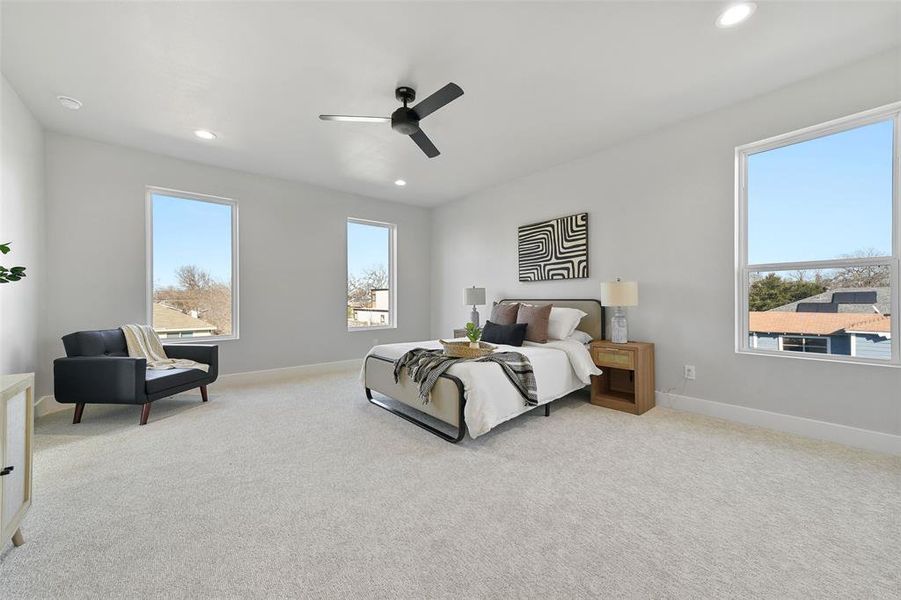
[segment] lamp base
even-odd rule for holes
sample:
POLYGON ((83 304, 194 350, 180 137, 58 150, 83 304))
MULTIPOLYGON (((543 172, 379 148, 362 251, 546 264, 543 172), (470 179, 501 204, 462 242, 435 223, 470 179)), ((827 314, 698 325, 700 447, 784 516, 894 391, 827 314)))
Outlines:
POLYGON ((625 311, 623 307, 616 307, 614 315, 611 320, 611 341, 615 343, 624 343, 628 342, 628 329, 626 315, 625 311))
POLYGON ((480 316, 478 311, 474 305, 470 317, 470 322, 474 323, 476 327, 480 327, 480 316))

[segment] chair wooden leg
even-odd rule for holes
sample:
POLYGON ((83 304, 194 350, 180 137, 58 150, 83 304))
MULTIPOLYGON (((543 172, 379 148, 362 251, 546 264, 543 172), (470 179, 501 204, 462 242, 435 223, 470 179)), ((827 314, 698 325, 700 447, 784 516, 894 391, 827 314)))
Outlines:
POLYGON ((207 386, 203 384, 200 388, 202 398, 202 402, 207 402, 208 400, 208 395, 207 386))
POLYGON ((81 420, 85 406, 85 403, 76 403, 75 410, 73 418, 73 424, 77 424, 81 422, 81 420))
POLYGON ((24 537, 22 533, 20 528, 17 528, 15 532, 14 532, 12 536, 12 540, 13 544, 17 547, 22 546, 25 542, 24 537))
POLYGON ((146 425, 150 412, 151 403, 149 402, 143 404, 142 407, 140 422, 140 425, 146 425))
POLYGON ((544 416, 548 417, 550 414, 550 403, 549 401, 546 405, 545 403, 545 414, 544 416))

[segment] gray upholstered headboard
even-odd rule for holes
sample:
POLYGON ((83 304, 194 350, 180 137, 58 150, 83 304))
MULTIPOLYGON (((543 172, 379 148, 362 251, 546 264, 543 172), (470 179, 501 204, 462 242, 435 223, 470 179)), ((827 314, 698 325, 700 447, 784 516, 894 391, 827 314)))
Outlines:
POLYGON ((497 304, 522 303, 539 305, 550 304, 560 307, 580 309, 589 315, 582 319, 577 329, 587 333, 596 339, 604 339, 605 329, 605 320, 604 309, 599 300, 593 299, 502 299, 497 304))

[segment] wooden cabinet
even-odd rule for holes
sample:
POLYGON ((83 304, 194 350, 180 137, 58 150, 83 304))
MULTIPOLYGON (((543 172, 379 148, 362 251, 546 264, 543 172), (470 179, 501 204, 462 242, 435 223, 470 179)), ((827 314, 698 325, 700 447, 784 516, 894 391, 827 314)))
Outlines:
POLYGON ((31 504, 32 490, 34 377, 32 373, 0 376, 0 536, 0 540, 11 539, 16 546, 22 545, 25 541, 19 526, 31 504))
POLYGON ((593 361, 604 373, 600 376, 592 377, 591 403, 640 415, 655 406, 654 344, 644 342, 616 343, 604 340, 596 340, 590 344, 590 351, 593 361))

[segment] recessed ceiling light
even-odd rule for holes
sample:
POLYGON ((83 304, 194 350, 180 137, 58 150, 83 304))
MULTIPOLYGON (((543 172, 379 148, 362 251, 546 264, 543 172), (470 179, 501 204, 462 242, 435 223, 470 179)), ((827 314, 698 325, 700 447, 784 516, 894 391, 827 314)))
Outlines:
POLYGON ((62 106, 68 109, 73 110, 77 110, 81 108, 83 103, 77 99, 70 97, 61 95, 56 98, 62 106))
POLYGON ((394 182, 396 186, 404 186, 406 185, 406 181, 402 179, 398 179, 394 182))
POLYGON ((735 26, 747 20, 756 10, 756 3, 752 2, 741 2, 727 7, 719 16, 716 21, 717 27, 723 28, 727 28, 735 26))
POLYGON ((209 140, 213 140, 217 138, 216 134, 208 130, 199 129, 194 131, 194 135, 200 139, 209 140))

